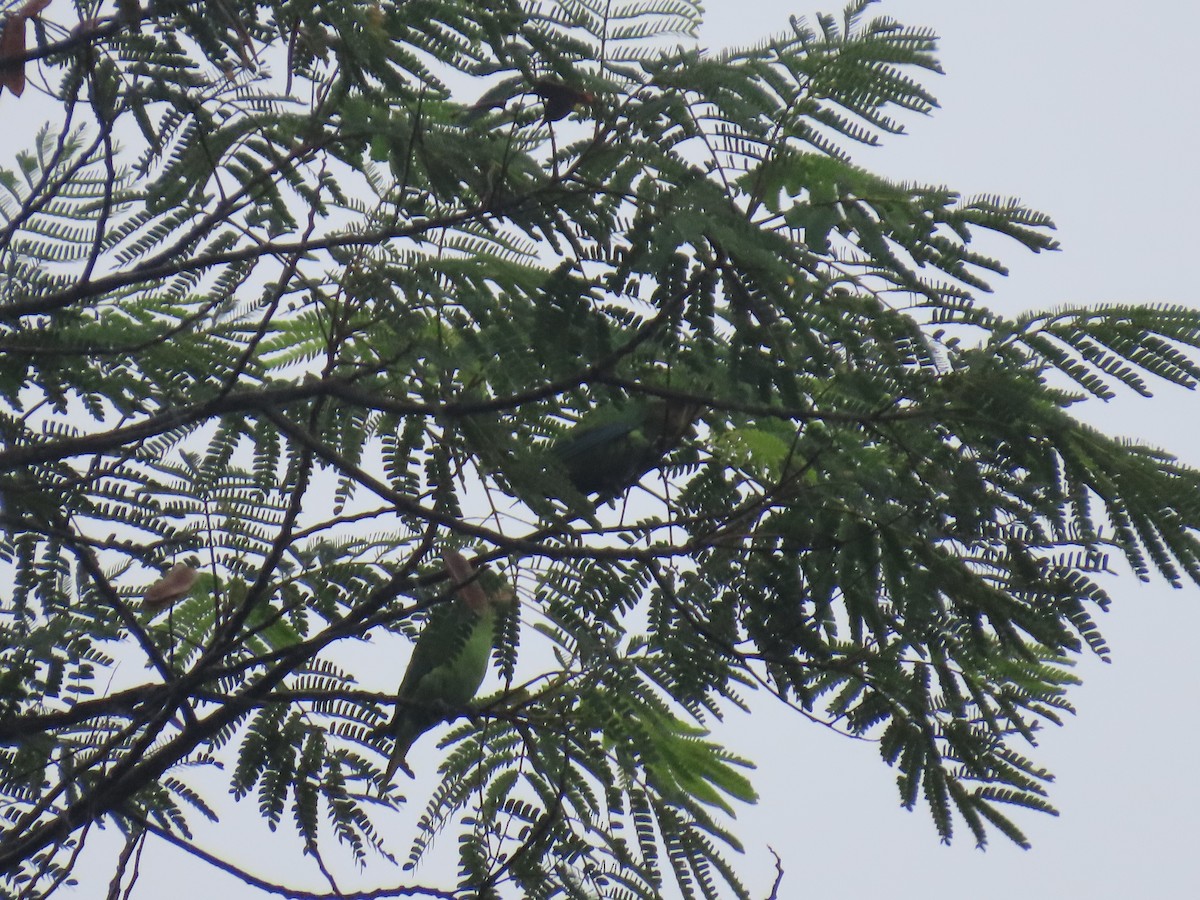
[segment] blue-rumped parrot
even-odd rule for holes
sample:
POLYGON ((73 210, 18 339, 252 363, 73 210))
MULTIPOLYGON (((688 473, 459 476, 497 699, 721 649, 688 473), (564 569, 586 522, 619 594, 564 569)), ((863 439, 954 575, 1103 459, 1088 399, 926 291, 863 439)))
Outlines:
POLYGON ((412 776, 405 758, 413 743, 423 734, 438 724, 462 713, 477 692, 486 672, 495 638, 496 626, 501 610, 514 600, 514 592, 497 574, 486 570, 477 573, 462 554, 444 549, 442 557, 453 584, 457 586, 455 598, 432 613, 417 640, 397 694, 397 704, 392 722, 380 732, 392 735, 395 741, 384 776, 384 784, 390 783, 399 767, 412 776))
POLYGON ((644 474, 658 465, 664 456, 677 446, 690 429, 699 411, 698 405, 688 402, 655 397, 633 400, 621 406, 606 406, 594 410, 552 444, 550 452, 576 491, 585 495, 596 493, 605 498, 618 496, 638 482, 644 474))

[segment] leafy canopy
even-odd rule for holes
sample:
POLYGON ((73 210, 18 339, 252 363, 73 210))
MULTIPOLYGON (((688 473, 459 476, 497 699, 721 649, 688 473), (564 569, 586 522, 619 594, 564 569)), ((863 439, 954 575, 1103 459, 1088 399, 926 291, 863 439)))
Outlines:
POLYGON ((130 843, 113 868, 131 879, 137 842, 170 841, 266 890, 293 892, 204 852, 205 820, 236 822, 251 806, 224 804, 204 775, 216 772, 272 826, 292 829, 335 895, 334 863, 401 857, 383 878, 414 896, 746 897, 729 852, 740 848, 730 815, 757 797, 748 763, 722 748, 719 722, 758 691, 798 714, 876 742, 907 807, 924 807, 944 841, 961 825, 981 845, 993 830, 1025 844, 1012 810, 1049 810, 1047 772, 1025 754, 1041 725, 1062 720, 1076 654, 1108 652, 1094 617, 1109 604, 1103 576, 1117 560, 1175 584, 1200 576, 1198 475, 1161 451, 1106 436, 1072 417, 1073 403, 1162 380, 1194 387, 1200 314, 1173 306, 1075 307, 1009 316, 978 302, 1004 265, 978 248, 980 236, 999 235, 1035 252, 1054 249, 1050 219, 1012 200, 886 180, 853 164, 852 147, 875 144, 936 103, 921 80, 938 70, 933 35, 851 5, 842 16, 799 20, 755 46, 709 53, 687 48, 701 17, 692 0, 517 2, 121 2, 111 18, 12 5, 4 32, 6 122, 46 93, 56 116, 0 174, 0 492, 5 583, 0 611, 0 865, 12 895, 46 896, 64 883, 93 824, 114 824, 130 843), (521 601, 500 630, 483 698, 448 715, 439 766, 400 789, 383 783, 396 687, 425 614, 454 594, 437 559, 459 546, 521 601), (565 433, 659 397, 699 417, 640 481, 612 498, 582 496, 546 458, 565 433), (417 866, 444 830, 459 835, 456 882, 433 887, 417 866), (140 598, 171 565, 194 556, 198 576, 175 605, 140 598), (385 666, 364 664, 363 639, 388 648, 385 666), (389 808, 424 808, 405 834, 389 808))

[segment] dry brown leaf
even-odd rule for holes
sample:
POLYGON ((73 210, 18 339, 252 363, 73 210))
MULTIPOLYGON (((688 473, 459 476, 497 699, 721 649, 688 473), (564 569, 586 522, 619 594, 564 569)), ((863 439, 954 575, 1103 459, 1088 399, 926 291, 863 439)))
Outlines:
POLYGON ((0 91, 6 86, 14 96, 21 97, 25 86, 25 61, 9 62, 7 60, 23 58, 26 52, 26 24, 29 19, 38 15, 48 6, 51 0, 29 0, 21 8, 7 17, 0 32, 0 91))
POLYGON ((161 578, 145 590, 144 601, 146 605, 156 608, 161 608, 177 601, 188 595, 198 576, 198 571, 187 563, 177 563, 161 578))

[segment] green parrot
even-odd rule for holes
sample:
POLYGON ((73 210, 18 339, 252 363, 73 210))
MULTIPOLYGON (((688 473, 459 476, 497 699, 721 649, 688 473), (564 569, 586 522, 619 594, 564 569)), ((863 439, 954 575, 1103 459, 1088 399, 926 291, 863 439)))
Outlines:
POLYGON ((699 411, 699 405, 679 400, 652 397, 632 401, 620 407, 605 407, 592 412, 552 444, 550 453, 562 468, 570 482, 581 495, 598 494, 605 498, 618 496, 634 485, 686 436, 699 411))
POLYGON ((397 693, 398 701, 392 722, 378 733, 393 735, 395 742, 384 776, 384 784, 390 783, 399 767, 414 776, 406 761, 407 753, 415 741, 434 726, 455 716, 473 699, 483 680, 491 654, 500 608, 514 601, 514 592, 496 574, 485 570, 478 573, 460 553, 446 549, 442 556, 453 583, 457 585, 456 598, 432 614, 416 642, 407 668, 397 693))

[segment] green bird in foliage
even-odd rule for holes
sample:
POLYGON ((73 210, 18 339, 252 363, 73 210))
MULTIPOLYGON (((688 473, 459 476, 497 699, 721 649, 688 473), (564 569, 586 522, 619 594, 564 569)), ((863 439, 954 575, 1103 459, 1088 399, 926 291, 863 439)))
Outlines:
POLYGON ((384 776, 384 784, 390 783, 399 767, 414 776, 405 759, 413 743, 428 730, 462 712, 476 694, 487 670, 501 608, 514 601, 514 592, 498 575, 485 570, 477 573, 463 555, 451 550, 444 550, 442 556, 451 579, 457 587, 455 598, 433 613, 417 640, 397 695, 397 704, 393 720, 379 733, 393 735, 395 742, 384 776))
POLYGON ((699 411, 698 404, 678 400, 654 397, 631 401, 621 406, 605 407, 592 412, 553 443, 550 452, 576 490, 582 495, 599 494, 603 497, 618 496, 640 481, 643 475, 658 465, 666 454, 676 447, 689 431, 699 411))

